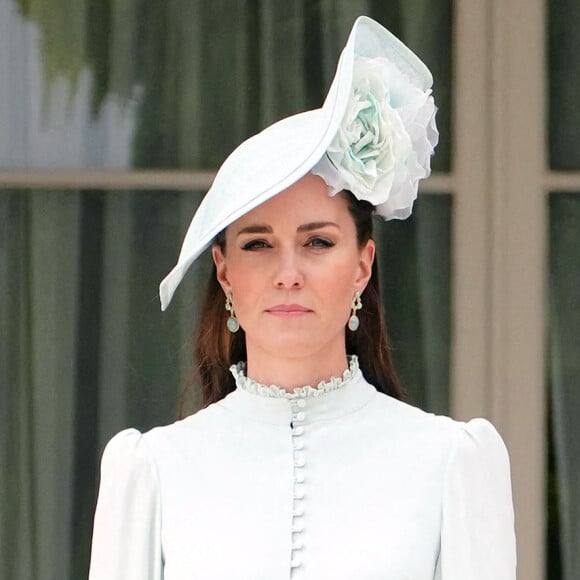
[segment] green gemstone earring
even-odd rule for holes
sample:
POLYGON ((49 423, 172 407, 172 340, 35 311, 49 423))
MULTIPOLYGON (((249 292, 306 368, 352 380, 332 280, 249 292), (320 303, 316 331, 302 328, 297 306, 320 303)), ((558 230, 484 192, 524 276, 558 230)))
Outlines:
POLYGON ((354 332, 358 329, 360 324, 360 320, 356 312, 362 308, 362 301, 361 303, 360 292, 356 291, 353 298, 351 307, 352 309, 351 315, 348 321, 348 326, 350 330, 354 332))
POLYGON ((226 325, 228 330, 232 333, 236 333, 240 328, 239 323, 235 315, 234 307, 232 298, 231 293, 228 293, 226 297, 225 308, 231 314, 227 320, 226 325))

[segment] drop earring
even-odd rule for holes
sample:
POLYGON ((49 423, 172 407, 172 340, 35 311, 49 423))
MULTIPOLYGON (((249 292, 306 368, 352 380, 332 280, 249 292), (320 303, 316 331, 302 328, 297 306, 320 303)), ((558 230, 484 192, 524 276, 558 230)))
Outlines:
POLYGON ((236 333, 240 328, 239 323, 235 315, 234 307, 232 299, 231 292, 226 295, 225 309, 231 314, 227 320, 226 325, 228 330, 232 333, 236 333))
POLYGON ((348 326, 350 330, 354 332, 358 329, 360 324, 360 320, 356 312, 362 308, 362 301, 361 303, 360 292, 356 291, 353 298, 351 307, 352 309, 351 315, 348 321, 348 326))

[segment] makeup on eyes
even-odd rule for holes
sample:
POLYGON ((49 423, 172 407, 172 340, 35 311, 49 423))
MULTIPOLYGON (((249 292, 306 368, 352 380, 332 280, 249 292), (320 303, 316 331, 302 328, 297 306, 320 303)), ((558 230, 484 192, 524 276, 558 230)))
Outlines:
MULTIPOLYGON (((313 249, 327 249, 335 246, 336 242, 324 236, 312 236, 305 241, 303 245, 305 247, 310 247, 313 249)), ((241 245, 241 249, 247 251, 262 249, 271 247, 271 243, 263 239, 251 239, 241 245)))

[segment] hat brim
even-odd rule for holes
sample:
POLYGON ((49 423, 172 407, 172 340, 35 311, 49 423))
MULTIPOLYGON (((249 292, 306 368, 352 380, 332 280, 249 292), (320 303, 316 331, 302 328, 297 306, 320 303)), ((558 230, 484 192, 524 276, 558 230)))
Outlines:
POLYGON ((192 262, 210 245, 216 235, 242 216, 289 187, 310 171, 323 156, 336 134, 344 117, 351 90, 354 58, 359 57, 387 57, 413 85, 425 90, 432 86, 432 78, 428 69, 416 55, 386 29, 368 17, 358 17, 340 57, 336 73, 322 108, 297 114, 281 120, 248 139, 238 146, 223 163, 191 222, 185 237, 177 263, 160 285, 161 310, 167 309, 175 291, 192 262))

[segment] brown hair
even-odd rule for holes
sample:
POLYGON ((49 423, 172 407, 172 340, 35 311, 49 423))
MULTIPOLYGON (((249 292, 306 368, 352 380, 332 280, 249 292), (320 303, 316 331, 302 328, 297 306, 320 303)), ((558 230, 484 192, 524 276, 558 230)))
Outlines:
MULTIPOLYGON (((224 307, 225 297, 217 279, 215 265, 208 281, 204 302, 202 306, 194 348, 197 369, 190 385, 199 383, 201 387, 201 408, 205 407, 223 398, 235 389, 235 381, 228 367, 246 358, 245 333, 241 327, 234 335, 226 329, 227 312, 224 307)), ((358 356, 360 367, 365 379, 378 390, 400 400, 405 400, 405 394, 396 374, 390 350, 382 309, 377 260, 373 263, 371 277, 362 296, 363 307, 359 312, 360 326, 356 332, 346 331, 346 352, 358 356)), ((345 198, 356 226, 358 246, 363 247, 373 234, 373 206, 369 202, 357 200, 352 193, 345 191, 341 193, 345 198)), ((222 232, 214 241, 225 251, 225 237, 222 232)))

